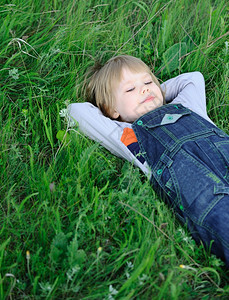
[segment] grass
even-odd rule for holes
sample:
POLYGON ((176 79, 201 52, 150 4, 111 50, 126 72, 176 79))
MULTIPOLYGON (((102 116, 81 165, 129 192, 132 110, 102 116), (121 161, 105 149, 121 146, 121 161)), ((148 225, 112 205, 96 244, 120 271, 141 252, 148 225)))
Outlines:
POLYGON ((143 175, 130 164, 115 157, 98 145, 81 135, 77 128, 68 128, 65 119, 58 114, 71 102, 82 102, 81 88, 85 72, 98 58, 104 61, 116 54, 129 54, 142 58, 153 70, 160 80, 164 81, 181 73, 198 70, 202 72, 206 81, 207 107, 210 117, 221 128, 229 134, 228 77, 229 73, 228 24, 228 8, 223 0, 188 1, 184 0, 131 1, 63 1, 3 0, 0 6, 0 63, 0 122, 1 126, 0 179, 0 299, 216 299, 229 299, 228 271, 222 262, 194 242, 188 233, 175 219, 172 212, 156 195, 143 175))

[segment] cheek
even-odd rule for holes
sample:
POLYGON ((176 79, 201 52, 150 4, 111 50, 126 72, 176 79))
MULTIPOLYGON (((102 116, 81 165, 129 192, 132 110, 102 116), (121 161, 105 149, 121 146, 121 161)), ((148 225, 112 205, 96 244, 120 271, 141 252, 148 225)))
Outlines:
POLYGON ((155 91, 159 98, 163 98, 163 97, 160 89, 157 85, 155 91))
POLYGON ((115 108, 118 108, 120 105, 121 101, 121 97, 120 93, 116 92, 113 94, 113 104, 115 108))

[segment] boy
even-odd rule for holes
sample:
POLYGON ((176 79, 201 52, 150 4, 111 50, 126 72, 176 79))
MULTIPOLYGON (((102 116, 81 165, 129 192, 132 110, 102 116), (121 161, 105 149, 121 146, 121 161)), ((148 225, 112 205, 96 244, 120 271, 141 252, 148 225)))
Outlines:
POLYGON ((86 92, 88 100, 100 109, 88 103, 70 105, 69 110, 70 116, 78 121, 81 130, 91 138, 98 141, 113 153, 135 163, 139 167, 149 176, 153 187, 158 193, 174 210, 181 221, 186 223, 195 240, 202 240, 206 246, 210 246, 212 240, 211 251, 226 261, 227 267, 229 263, 229 213, 228 209, 229 197, 229 138, 224 132, 217 128, 207 116, 204 83, 203 76, 198 72, 184 74, 168 81, 162 87, 148 67, 140 60, 131 56, 118 56, 111 59, 102 67, 94 71, 89 80, 86 92), (171 104, 164 105, 167 101, 171 104))

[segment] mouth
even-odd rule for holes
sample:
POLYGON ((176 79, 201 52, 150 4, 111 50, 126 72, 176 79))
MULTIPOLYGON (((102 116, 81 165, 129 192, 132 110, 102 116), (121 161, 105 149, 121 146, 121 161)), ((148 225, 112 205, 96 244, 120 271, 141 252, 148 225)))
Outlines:
POLYGON ((155 98, 155 97, 151 95, 149 96, 145 99, 144 99, 142 103, 146 103, 154 100, 155 98))

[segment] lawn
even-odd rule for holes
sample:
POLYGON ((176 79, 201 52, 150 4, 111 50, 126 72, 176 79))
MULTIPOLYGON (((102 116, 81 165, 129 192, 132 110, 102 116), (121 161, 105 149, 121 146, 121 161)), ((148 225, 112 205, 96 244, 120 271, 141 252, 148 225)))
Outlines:
POLYGON ((139 57, 148 64, 161 82, 185 72, 200 71, 205 77, 208 114, 217 126, 229 134, 229 93, 228 89, 229 65, 229 8, 225 1, 219 0, 123 1, 85 0, 43 0, 2 0, 0 6, 0 118, 1 129, 0 138, 0 299, 206 299, 229 299, 229 272, 222 261, 209 253, 202 245, 197 245, 186 230, 175 218, 173 213, 156 195, 144 175, 130 163, 115 157, 96 143, 83 136, 77 126, 71 127, 64 116, 68 103, 83 102, 82 89, 85 71, 98 60, 103 62, 115 55, 127 54, 139 57))

